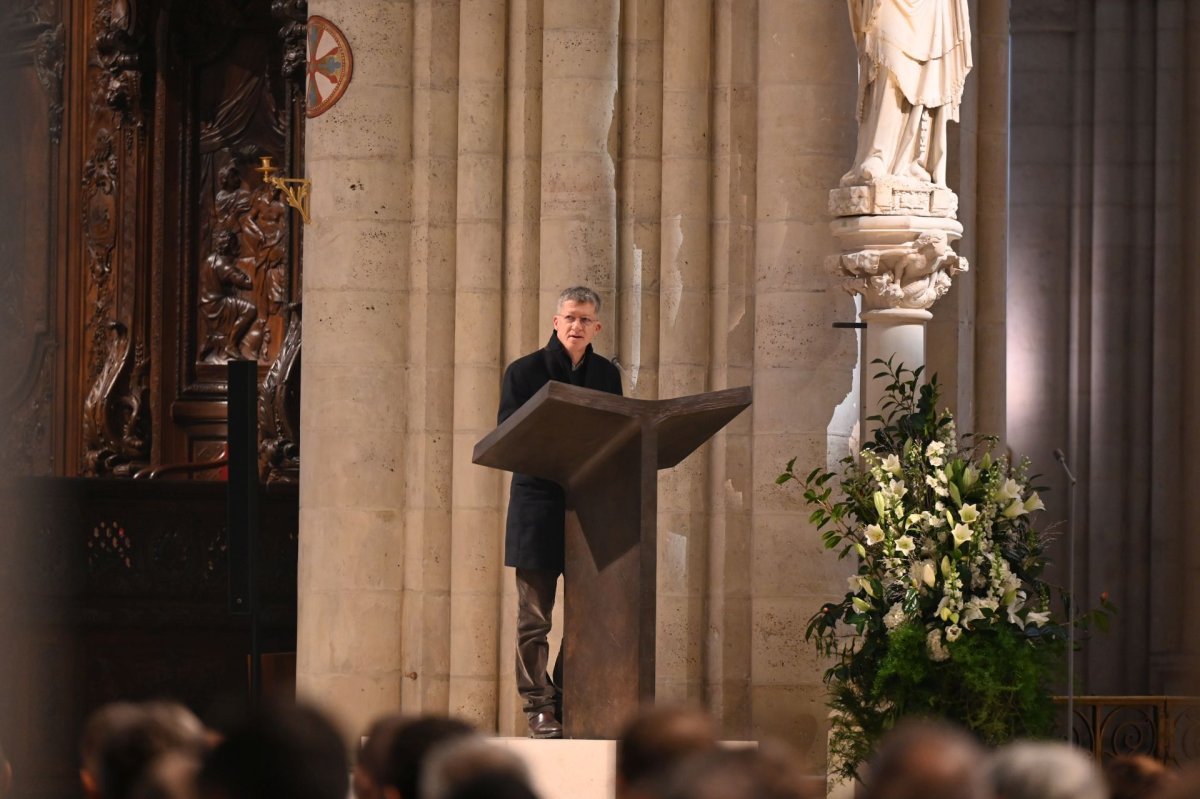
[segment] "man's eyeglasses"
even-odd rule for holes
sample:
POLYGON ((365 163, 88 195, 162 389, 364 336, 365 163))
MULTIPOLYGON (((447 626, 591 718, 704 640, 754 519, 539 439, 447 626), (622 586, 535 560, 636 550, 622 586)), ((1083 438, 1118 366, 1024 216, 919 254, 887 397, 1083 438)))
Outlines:
POLYGON ((598 320, 590 317, 578 317, 571 315, 563 315, 558 318, 562 319, 568 327, 577 323, 585 329, 587 329, 594 325, 598 320))

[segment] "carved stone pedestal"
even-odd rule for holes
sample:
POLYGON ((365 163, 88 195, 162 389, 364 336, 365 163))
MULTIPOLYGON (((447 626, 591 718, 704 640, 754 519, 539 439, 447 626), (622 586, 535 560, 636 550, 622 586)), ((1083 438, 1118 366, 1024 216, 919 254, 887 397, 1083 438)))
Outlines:
MULTIPOLYGON (((932 316, 927 309, 949 290, 953 276, 968 269, 966 259, 957 255, 950 246, 962 235, 962 225, 952 218, 900 215, 866 215, 835 218, 830 228, 842 251, 828 259, 828 268, 841 279, 844 290, 862 297, 861 320, 867 324, 862 337, 862 441, 869 434, 864 419, 877 413, 883 384, 871 378, 879 370, 871 365, 874 360, 894 358, 894 363, 913 369, 925 363, 924 325, 932 316)), ((835 189, 831 194, 831 207, 834 195, 848 189, 835 189)))

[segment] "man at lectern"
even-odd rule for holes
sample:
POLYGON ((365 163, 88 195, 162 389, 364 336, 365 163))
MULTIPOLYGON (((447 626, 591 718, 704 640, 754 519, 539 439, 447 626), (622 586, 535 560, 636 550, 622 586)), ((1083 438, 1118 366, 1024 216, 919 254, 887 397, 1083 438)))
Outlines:
MULTIPOLYGON (((553 681, 548 674, 548 641, 557 580, 564 567, 565 492, 556 482, 516 473, 512 479, 505 538, 505 565, 515 567, 518 607, 516 661, 516 681, 533 738, 558 738, 562 736, 561 711, 562 656, 560 651, 553 681)), ((591 342, 600 329, 601 299, 593 289, 576 285, 561 292, 553 322, 554 331, 544 348, 515 360, 504 372, 497 423, 502 423, 551 379, 619 395, 622 391, 620 373, 614 363, 594 353, 591 342)))

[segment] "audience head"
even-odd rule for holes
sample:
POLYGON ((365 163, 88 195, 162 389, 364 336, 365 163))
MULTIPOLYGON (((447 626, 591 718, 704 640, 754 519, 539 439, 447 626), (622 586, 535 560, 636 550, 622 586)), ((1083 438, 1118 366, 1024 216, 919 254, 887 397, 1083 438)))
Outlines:
POLYGON ((429 752, 420 782, 420 799, 471 799, 490 799, 502 791, 516 799, 534 797, 528 772, 524 763, 517 755, 477 735, 459 736, 443 742, 429 752))
POLYGON ((992 755, 987 772, 994 796, 998 799, 1106 799, 1108 792, 1101 774, 1091 759, 1079 748, 1061 742, 1018 742, 1001 748, 992 755))
POLYGON ((942 722, 915 719, 903 721, 882 738, 876 754, 867 767, 865 799, 980 799, 987 794, 981 768, 985 753, 977 741, 961 729, 942 722))
POLYGON ((1147 799, 1160 796, 1167 788, 1173 786, 1177 781, 1177 775, 1167 769, 1163 763, 1145 755, 1132 754, 1115 757, 1106 762, 1104 766, 1104 776, 1110 792, 1110 799, 1147 799))
POLYGON ((366 741, 360 751, 355 773, 355 795, 360 799, 417 799, 427 756, 435 747, 461 737, 473 735, 475 729, 465 722, 450 718, 430 716, 411 718, 387 716, 375 722, 368 731, 366 741))
POLYGON ((701 710, 679 707, 658 707, 643 712, 625 727, 617 742, 616 759, 616 791, 618 797, 629 797, 645 793, 649 783, 659 780, 684 760, 697 753, 714 751, 717 744, 716 730, 711 718, 701 710))
POLYGON ((281 705, 263 707, 229 728, 223 739, 206 758, 198 778, 198 794, 206 799, 345 799, 347 793, 349 765, 342 739, 328 720, 314 709, 301 705, 281 705))
POLYGON ((130 799, 149 769, 160 758, 171 752, 195 759, 201 755, 205 744, 205 729, 192 713, 181 705, 168 702, 149 702, 140 704, 114 702, 99 709, 86 722, 81 741, 81 780, 85 795, 90 799, 130 799))
POLYGON ((816 794, 810 780, 798 769, 796 754, 781 744, 766 740, 755 747, 732 749, 717 749, 696 754, 679 765, 665 783, 661 796, 665 799, 812 799, 816 794))

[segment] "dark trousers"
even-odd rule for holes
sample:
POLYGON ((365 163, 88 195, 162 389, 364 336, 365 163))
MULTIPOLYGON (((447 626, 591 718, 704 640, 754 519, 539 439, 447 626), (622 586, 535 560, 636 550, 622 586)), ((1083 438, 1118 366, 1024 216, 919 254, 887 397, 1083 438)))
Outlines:
POLYGON ((547 673, 549 655, 548 634, 551 629, 551 615, 554 607, 556 583, 559 573, 554 571, 516 568, 516 580, 518 611, 516 653, 516 682, 518 691, 524 702, 524 710, 528 715, 553 708, 561 720, 562 650, 555 662, 553 681, 547 673))

